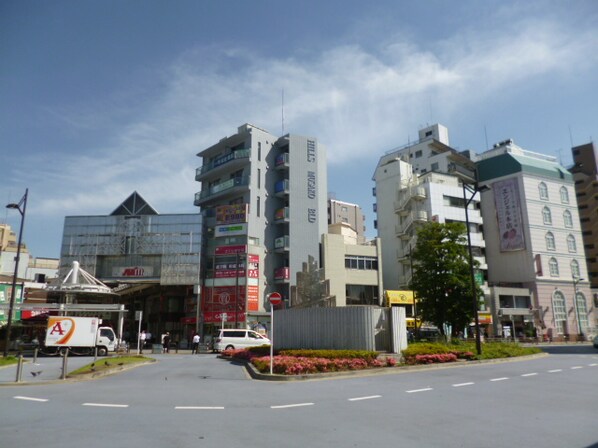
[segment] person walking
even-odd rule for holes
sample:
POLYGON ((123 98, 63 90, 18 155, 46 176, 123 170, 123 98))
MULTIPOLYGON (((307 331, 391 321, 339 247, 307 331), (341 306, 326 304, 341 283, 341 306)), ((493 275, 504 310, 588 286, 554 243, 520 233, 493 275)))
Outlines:
POLYGON ((192 339, 192 354, 198 354, 199 352, 199 348, 200 338, 199 334, 195 333, 192 339))
POLYGON ((147 336, 145 330, 144 330, 140 333, 139 340, 139 348, 140 354, 143 354, 143 348, 146 342, 147 336))
POLYGON ((163 339, 163 352, 165 353, 169 353, 170 343, 171 339, 170 334, 169 332, 166 332, 163 339))

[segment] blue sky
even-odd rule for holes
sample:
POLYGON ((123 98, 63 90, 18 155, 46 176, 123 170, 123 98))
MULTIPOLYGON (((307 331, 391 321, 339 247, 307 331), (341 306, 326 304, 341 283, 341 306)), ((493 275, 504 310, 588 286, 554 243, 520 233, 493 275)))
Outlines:
MULTIPOLYGON (((571 147, 598 138, 598 9, 597 1, 336 1, 160 1, 151 0, 61 1, 1 0, 0 11, 0 198, 6 203, 18 201, 28 186, 29 194, 24 240, 35 257, 59 257, 64 216, 109 213, 135 189, 160 213, 194 213, 193 194, 200 189, 193 176, 201 162, 196 154, 248 121, 279 136, 282 131, 281 97, 284 89, 284 132, 315 136, 328 147, 329 190, 341 200, 361 205, 367 217, 368 236, 374 236, 371 180, 378 158, 386 151, 416 139, 418 128, 438 122, 448 127, 452 147, 480 152, 496 142, 510 137, 524 149, 556 156, 567 166, 571 163, 571 147)), ((19 213, 4 209, 0 219, 18 229, 19 213)))

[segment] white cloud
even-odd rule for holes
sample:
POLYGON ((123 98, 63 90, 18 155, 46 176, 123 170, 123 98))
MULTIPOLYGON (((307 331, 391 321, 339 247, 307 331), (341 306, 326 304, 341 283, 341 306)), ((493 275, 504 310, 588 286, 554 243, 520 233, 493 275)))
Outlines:
MULTIPOLYGON (((161 75, 166 87, 156 92, 144 92, 140 101, 145 109, 140 114, 138 108, 129 109, 128 114, 104 110, 109 117, 97 115, 98 123, 112 123, 113 133, 102 142, 104 146, 77 154, 54 155, 27 175, 37 184, 38 195, 42 196, 35 207, 40 214, 70 215, 68 214, 108 213, 136 189, 161 212, 192 210, 193 193, 200 189, 193 176, 201 160, 194 155, 202 149, 235 132, 237 126, 249 122, 278 134, 281 129, 281 90, 285 96, 285 131, 315 136, 327 146, 331 170, 337 164, 368 160, 373 170, 379 152, 405 142, 425 119, 431 96, 440 98, 437 106, 445 116, 475 104, 481 104, 496 95, 507 95, 511 86, 531 82, 541 74, 569 74, 576 67, 592 65, 595 68, 597 55, 590 50, 598 48, 596 33, 538 21, 513 23, 503 29, 474 35, 466 30, 421 50, 414 42, 386 42, 376 54, 358 46, 341 46, 306 58, 269 59, 244 48, 200 48, 182 55, 161 75), (117 125, 114 117, 129 117, 127 122, 117 125), (131 109, 139 114, 131 118, 131 109)), ((92 114, 69 115, 64 120, 77 127, 93 127, 94 118, 92 114)))

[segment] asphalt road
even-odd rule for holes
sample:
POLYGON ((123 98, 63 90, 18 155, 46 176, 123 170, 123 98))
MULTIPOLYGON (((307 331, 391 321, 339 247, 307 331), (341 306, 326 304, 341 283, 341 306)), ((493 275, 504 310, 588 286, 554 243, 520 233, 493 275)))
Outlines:
POLYGON ((157 355, 158 362, 94 381, 0 387, 0 447, 43 445, 48 448, 92 447, 212 447, 233 446, 288 447, 368 447, 374 445, 429 447, 588 447, 598 442, 598 351, 589 346, 550 347, 550 355, 539 359, 382 375, 293 382, 271 382, 250 380, 243 367, 209 355, 157 355))

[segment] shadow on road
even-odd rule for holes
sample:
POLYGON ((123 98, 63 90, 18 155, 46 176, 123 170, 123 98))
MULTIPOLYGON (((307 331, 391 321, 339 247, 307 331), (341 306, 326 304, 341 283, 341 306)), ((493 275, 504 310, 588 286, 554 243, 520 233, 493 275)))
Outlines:
POLYGON ((556 345, 544 346, 540 347, 544 352, 555 355, 598 355, 598 349, 595 349, 592 345, 582 344, 584 345, 556 345))

